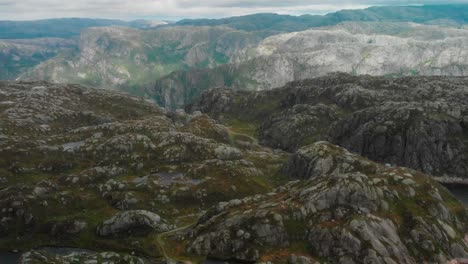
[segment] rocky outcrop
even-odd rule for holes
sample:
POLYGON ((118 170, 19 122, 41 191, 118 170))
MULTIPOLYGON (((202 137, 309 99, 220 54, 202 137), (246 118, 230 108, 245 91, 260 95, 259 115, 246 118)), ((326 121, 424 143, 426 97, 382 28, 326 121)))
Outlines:
POLYGON ((365 172, 370 174, 379 172, 379 166, 375 163, 355 154, 349 152, 342 148, 330 144, 324 141, 321 141, 302 148, 295 152, 288 162, 283 168, 283 172, 293 178, 305 180, 334 173, 344 173, 365 172))
POLYGON ((142 210, 135 210, 133 211, 126 211, 118 213, 98 226, 96 231, 98 235, 103 236, 116 236, 124 234, 127 235, 130 233, 147 232, 147 231, 166 232, 170 230, 170 226, 158 215, 154 213, 142 210))
POLYGON ((221 121, 234 119, 257 126, 256 133, 261 143, 271 147, 292 151, 316 141, 327 140, 373 160, 394 165, 410 167, 438 177, 453 177, 466 178, 468 171, 467 163, 468 132, 465 119, 468 112, 468 82, 466 78, 442 77, 406 77, 402 78, 386 77, 356 76, 344 74, 331 74, 325 77, 290 83, 283 88, 260 92, 235 91, 226 89, 214 89, 204 94, 202 98, 186 109, 191 110, 200 110, 221 121))
POLYGON ((308 180, 292 182, 266 195, 259 195, 219 204, 202 217, 194 228, 184 237, 190 241, 187 247, 187 252, 224 259, 234 259, 248 261, 263 261, 284 262, 288 259, 297 261, 297 256, 288 256, 288 251, 305 257, 305 263, 312 263, 313 259, 333 263, 420 263, 424 262, 443 263, 450 259, 468 257, 468 245, 464 238, 467 231, 468 214, 466 210, 441 186, 422 173, 405 168, 389 167, 372 162, 326 142, 319 142, 298 151, 290 160, 284 171, 292 176, 308 180))
POLYGON ((366 109, 353 114, 341 120, 332 126, 329 131, 330 140, 346 148, 378 161, 405 166, 420 170, 432 175, 443 176, 447 175, 458 176, 466 175, 468 168, 466 153, 467 147, 466 143, 467 131, 461 126, 460 117, 451 116, 449 112, 442 112, 439 107, 428 106, 424 103, 385 103, 379 106, 366 109))
POLYGON ((302 104, 296 104, 292 108, 273 116, 262 124, 262 125, 259 129, 259 137, 262 143, 269 145, 272 147, 292 151, 305 144, 314 142, 321 138, 329 124, 339 119, 337 109, 323 104, 312 105, 302 104))

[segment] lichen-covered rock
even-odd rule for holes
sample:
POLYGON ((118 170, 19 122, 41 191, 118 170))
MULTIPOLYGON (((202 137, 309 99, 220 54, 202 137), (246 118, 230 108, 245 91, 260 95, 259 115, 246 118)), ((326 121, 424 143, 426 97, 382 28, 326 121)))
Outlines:
POLYGON ((193 229, 184 236, 188 240, 187 253, 210 256, 223 259, 235 259, 247 261, 272 261, 285 262, 284 252, 293 252, 331 263, 444 263, 449 259, 468 257, 468 245, 464 239, 467 232, 468 212, 447 190, 422 173, 410 169, 380 165, 326 142, 320 142, 299 150, 297 154, 293 155, 284 170, 292 176, 307 180, 292 182, 266 195, 259 195, 219 204, 204 215, 193 229))
POLYGON ((134 210, 130 211, 126 211, 118 213, 111 218, 105 221, 97 227, 96 233, 101 236, 115 236, 133 234, 137 234, 143 232, 153 231, 158 232, 165 232, 170 230, 171 228, 160 216, 154 213, 142 210, 134 210))
POLYGON ((284 173, 294 178, 307 179, 329 174, 334 173, 348 173, 365 171, 367 173, 376 173, 381 167, 376 163, 368 160, 356 154, 351 153, 342 148, 330 144, 324 141, 321 141, 302 148, 295 152, 283 169, 284 173))
POLYGON ((296 104, 292 108, 273 116, 262 124, 262 125, 259 129, 259 136, 260 142, 276 148, 292 151, 299 147, 313 142, 319 140, 323 133, 322 129, 326 129, 329 123, 338 120, 338 115, 335 109, 322 104, 318 104, 313 106, 305 104, 296 104))

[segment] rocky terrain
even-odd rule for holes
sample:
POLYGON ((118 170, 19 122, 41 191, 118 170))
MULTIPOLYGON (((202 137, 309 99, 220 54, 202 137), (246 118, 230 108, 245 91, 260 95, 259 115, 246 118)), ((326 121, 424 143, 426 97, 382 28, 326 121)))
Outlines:
MULTIPOLYGON (((287 155, 258 145, 249 138, 241 136, 200 113, 189 115, 182 112, 168 112, 142 99, 104 90, 100 90, 76 85, 63 85, 40 82, 0 82, 0 219, 0 250, 26 250, 43 246, 77 247, 103 251, 131 252, 149 259, 164 257, 158 235, 191 223, 197 219, 199 214, 218 202, 267 192, 280 180, 279 171, 287 155)), ((42 258, 35 253, 22 258, 42 258)), ((91 259, 97 257, 89 254, 78 258, 91 259)))
POLYGON ((237 64, 223 65, 213 69, 200 69, 175 72, 157 81, 154 87, 148 93, 161 100, 162 105, 171 108, 179 108, 188 103, 204 90, 225 86, 233 89, 252 90, 265 90, 283 86, 288 82, 322 76, 332 72, 344 72, 358 75, 367 74, 378 76, 392 75, 397 76, 431 75, 462 76, 467 75, 468 55, 464 47, 468 45, 468 31, 464 29, 448 29, 444 27, 422 25, 407 23, 377 23, 346 23, 335 26, 272 36, 262 41, 259 45, 248 52, 250 59, 237 64))
POLYGON ((159 78, 177 70, 204 67, 212 67, 230 62, 234 63, 246 56, 244 52, 249 48, 255 46, 260 42, 261 38, 252 33, 245 32, 223 27, 176 27, 142 30, 123 27, 97 27, 84 30, 79 38, 79 49, 75 52, 61 53, 55 58, 42 63, 21 76, 20 79, 43 80, 62 83, 76 83, 95 86, 99 88, 123 90, 132 94, 141 95, 146 94, 144 88, 159 78))
POLYGON ((326 142, 318 142, 298 150, 284 167, 285 174, 302 181, 293 181, 265 195, 260 195, 220 203, 203 216, 198 222, 183 238, 188 240, 187 252, 224 259, 233 259, 256 262, 289 263, 444 263, 451 259, 468 256, 468 244, 464 235, 467 230, 466 222, 467 216, 466 209, 457 205, 453 207, 440 201, 454 201, 444 188, 440 188, 426 175, 409 169, 382 166, 326 142))
POLYGON ((331 74, 321 78, 292 82, 282 88, 259 92, 237 91, 230 89, 215 89, 205 93, 197 102, 187 108, 190 110, 199 110, 227 123, 240 123, 254 131, 262 144, 292 152, 318 140, 327 140, 376 161, 413 168, 434 176, 441 176, 466 178, 468 174, 468 79, 464 77, 384 77, 356 76, 345 74, 331 74))
MULTIPOLYGON (((233 97, 249 93, 220 89, 211 91, 197 106, 226 125, 200 112, 168 111, 142 99, 111 91, 76 85, 54 84, 43 82, 0 82, 0 251, 19 250, 23 252, 19 263, 154 263, 179 261, 202 262, 207 258, 253 262, 290 263, 359 263, 364 259, 370 263, 420 263, 424 261, 439 263, 467 256, 468 246, 466 239, 468 218, 466 208, 443 187, 421 172, 373 162, 326 142, 316 142, 320 137, 294 148, 294 154, 259 145, 254 122, 232 119, 236 108, 251 99, 249 108, 243 108, 248 118, 270 120, 267 113, 282 113, 276 108, 302 100, 303 106, 316 114, 318 119, 328 112, 339 120, 346 112, 374 101, 367 98, 372 94, 377 104, 380 93, 396 94, 404 79, 384 79, 338 75, 333 77, 294 83, 303 87, 278 89, 249 96, 233 97), (331 105, 333 92, 341 89, 340 104, 331 105), (312 100, 324 99, 321 104, 313 105, 312 100), (308 89, 307 82, 315 83, 314 89, 308 89), (285 101, 281 102, 280 94, 288 94, 285 101), (355 81, 353 93, 347 90, 355 81), (269 97, 275 93, 277 104, 269 97), (379 87, 373 90, 363 84, 379 87)), ((451 107, 463 107, 463 78, 441 79, 420 78, 412 80, 425 88, 413 92, 422 98, 437 97, 432 104, 444 109, 442 94, 458 91, 458 96, 451 97, 451 107), (444 86, 436 95, 434 82, 444 86)), ((455 130, 455 118, 437 114, 437 120, 453 121, 450 128, 455 130)), ((260 141, 270 144, 263 135, 260 141)), ((459 151, 460 146, 453 145, 452 149, 459 151)), ((412 119, 408 123, 421 124, 412 119)))

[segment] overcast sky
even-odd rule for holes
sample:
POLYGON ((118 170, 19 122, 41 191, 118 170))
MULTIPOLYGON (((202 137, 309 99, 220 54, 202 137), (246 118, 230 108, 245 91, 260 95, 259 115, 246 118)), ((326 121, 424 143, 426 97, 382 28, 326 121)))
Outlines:
POLYGON ((266 12, 297 15, 304 14, 323 14, 343 9, 358 9, 376 5, 409 5, 451 3, 468 3, 468 0, 439 1, 433 0, 328 0, 221 0, 0 0, 0 20, 26 20, 50 18, 67 17, 111 18, 128 20, 144 18, 151 19, 164 19, 177 20, 183 18, 215 18, 266 12))

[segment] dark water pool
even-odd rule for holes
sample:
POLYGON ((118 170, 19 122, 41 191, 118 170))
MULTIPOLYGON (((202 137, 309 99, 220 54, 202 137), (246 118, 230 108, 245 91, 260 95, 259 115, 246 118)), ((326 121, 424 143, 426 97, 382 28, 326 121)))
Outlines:
POLYGON ((0 253, 0 263, 3 264, 17 264, 18 260, 19 260, 20 254, 19 253, 1 252, 0 253))
POLYGON ((468 186, 460 185, 445 185, 446 188, 459 200, 465 204, 465 206, 468 206, 468 186))

